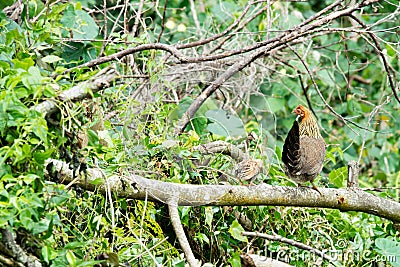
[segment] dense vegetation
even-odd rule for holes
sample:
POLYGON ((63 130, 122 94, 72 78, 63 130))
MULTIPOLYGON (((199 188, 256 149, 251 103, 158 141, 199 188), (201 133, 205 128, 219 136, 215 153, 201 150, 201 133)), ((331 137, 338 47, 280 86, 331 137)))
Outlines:
MULTIPOLYGON (((226 71, 258 49, 257 45, 274 38, 285 31, 292 32, 303 22, 334 2, 329 0, 303 2, 178 0, 166 1, 46 1, 32 0, 23 2, 8 1, 1 4, 0 23, 0 225, 3 244, 8 233, 12 233, 17 244, 28 255, 34 256, 45 266, 92 266, 101 263, 128 266, 184 266, 185 260, 169 220, 168 209, 161 203, 115 197, 82 189, 72 184, 63 184, 62 177, 48 177, 45 162, 49 158, 61 159, 84 176, 84 168, 100 168, 105 175, 134 173, 147 178, 177 183, 218 184, 223 180, 233 184, 240 184, 233 175, 235 161, 223 153, 204 155, 192 148, 220 139, 235 145, 251 156, 263 160, 264 170, 255 183, 285 186, 296 186, 283 173, 280 159, 283 141, 295 118, 291 111, 300 103, 313 108, 328 147, 325 165, 317 183, 319 187, 346 188, 347 162, 357 160, 360 166, 359 187, 377 189, 371 193, 400 202, 400 105, 395 93, 399 94, 399 1, 379 1, 356 10, 352 15, 329 20, 317 30, 259 57, 227 79, 201 106, 181 134, 176 131, 179 120, 198 95, 226 71), (88 79, 107 66, 114 66, 121 75, 110 86, 80 101, 70 102, 59 97, 60 93, 88 79), (86 66, 82 64, 145 44, 150 46, 123 57, 86 66), (59 110, 49 116, 34 110, 35 105, 50 99, 56 102, 59 110), (153 44, 173 45, 188 62, 183 62, 167 49, 153 44), (192 42, 214 37, 211 41, 196 45, 192 42)), ((202 207, 179 207, 180 217, 195 256, 204 264, 240 266, 240 255, 245 252, 259 254, 289 262, 296 266, 311 266, 316 263, 326 266, 375 266, 379 262, 391 266, 400 266, 400 239, 396 223, 369 214, 297 207, 252 206, 244 207, 202 207), (319 259, 309 251, 281 242, 240 236, 242 229, 282 236, 311 246, 339 259, 333 262, 319 259)), ((1 250, 1 263, 18 262, 15 251, 1 250)), ((340 4, 325 12, 332 13, 347 6, 340 4)))

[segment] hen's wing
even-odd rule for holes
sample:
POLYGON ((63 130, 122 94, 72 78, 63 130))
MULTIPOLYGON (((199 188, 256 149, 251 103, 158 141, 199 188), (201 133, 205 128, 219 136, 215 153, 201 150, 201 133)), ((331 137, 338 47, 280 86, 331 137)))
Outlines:
POLYGON ((323 164, 325 156, 326 150, 325 143, 323 138, 314 138, 307 136, 300 136, 300 144, 301 166, 302 164, 301 170, 301 174, 318 175, 321 171, 323 164))

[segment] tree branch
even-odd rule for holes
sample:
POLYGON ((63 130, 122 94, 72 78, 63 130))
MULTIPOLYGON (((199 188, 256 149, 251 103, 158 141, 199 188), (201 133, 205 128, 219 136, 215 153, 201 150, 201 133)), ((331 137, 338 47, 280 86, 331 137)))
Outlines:
MULTIPOLYGON (((322 195, 310 188, 297 187, 272 186, 265 184, 261 184, 254 186, 212 185, 201 185, 179 184, 147 179, 138 175, 122 176, 112 175, 107 178, 107 184, 112 192, 121 197, 137 199, 145 199, 148 195, 148 200, 166 203, 172 198, 176 198, 178 206, 198 206, 202 205, 225 206, 263 205, 280 206, 292 206, 337 209, 341 211, 357 211, 375 215, 396 222, 400 222, 400 203, 373 195, 356 188, 343 188, 339 189, 327 188, 319 188, 322 195)), ((56 177, 62 177, 62 183, 69 183, 73 181, 73 171, 69 169, 69 165, 61 161, 49 158, 46 162, 47 178, 56 177)), ((96 185, 90 183, 99 178, 103 179, 102 171, 98 169, 87 169, 87 176, 79 177, 75 182, 84 189, 93 191, 97 190, 106 194, 106 184, 96 185)))
POLYGON ((199 266, 199 262, 195 258, 188 241, 181 223, 177 207, 178 207, 176 198, 171 198, 168 202, 168 208, 173 228, 179 241, 181 247, 189 264, 190 267, 195 267, 199 266))
POLYGON ((43 266, 36 257, 28 254, 17 244, 14 237, 12 233, 9 229, 4 228, 0 228, 1 236, 1 242, 4 246, 1 253, 5 252, 11 254, 7 256, 13 257, 11 261, 6 261, 6 257, 1 257, 1 262, 7 264, 8 262, 12 262, 12 266, 17 266, 38 267, 43 266))
MULTIPOLYGON (((81 100, 102 89, 109 86, 112 82, 116 80, 119 74, 114 67, 107 67, 98 72, 98 73, 88 80, 78 84, 78 85, 72 87, 68 90, 61 92, 58 97, 62 101, 76 101, 81 100)), ((56 101, 50 99, 32 107, 32 109, 44 114, 48 115, 54 112, 58 109, 58 105, 56 101)))

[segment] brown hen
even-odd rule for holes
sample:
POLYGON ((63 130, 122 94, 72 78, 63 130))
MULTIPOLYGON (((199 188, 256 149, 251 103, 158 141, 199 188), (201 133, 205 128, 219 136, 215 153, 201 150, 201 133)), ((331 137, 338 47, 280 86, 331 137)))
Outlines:
POLYGON ((309 110, 300 104, 293 112, 298 115, 286 138, 283 146, 282 159, 285 167, 284 170, 287 176, 294 181, 301 185, 309 180, 314 188, 320 193, 320 192, 314 184, 315 177, 320 173, 322 169, 326 151, 326 144, 320 133, 318 126, 315 119, 309 110))
POLYGON ((235 166, 235 175, 241 182, 242 184, 242 181, 250 181, 249 185, 253 185, 254 180, 260 172, 263 164, 262 160, 258 159, 248 159, 242 161, 235 166))

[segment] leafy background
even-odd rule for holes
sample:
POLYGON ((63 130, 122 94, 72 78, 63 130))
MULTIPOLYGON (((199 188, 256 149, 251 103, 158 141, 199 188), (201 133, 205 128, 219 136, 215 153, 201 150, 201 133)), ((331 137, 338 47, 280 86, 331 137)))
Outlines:
MULTIPOLYGON (((144 201, 106 198, 97 192, 90 192, 47 179, 44 174, 44 161, 49 158, 59 158, 79 165, 82 160, 90 167, 101 167, 106 174, 132 172, 148 178, 180 183, 203 184, 216 184, 225 176, 231 184, 239 184, 232 175, 235 161, 223 154, 205 156, 193 150, 194 146, 216 140, 224 140, 241 147, 253 157, 263 159, 265 169, 255 183, 295 186, 283 174, 280 160, 283 141, 295 117, 291 112, 299 103, 306 105, 306 91, 328 146, 326 161, 317 186, 344 188, 348 160, 360 160, 360 186, 368 188, 381 188, 379 196, 399 201, 400 171, 399 135, 400 131, 399 105, 392 96, 383 66, 369 39, 350 32, 340 32, 318 36, 253 63, 225 83, 200 109, 182 135, 173 134, 176 122, 200 92, 230 65, 244 54, 218 62, 204 62, 200 64, 177 64, 168 60, 165 52, 150 49, 131 55, 116 63, 123 79, 89 99, 78 103, 56 102, 62 111, 48 118, 30 108, 46 99, 56 99, 60 92, 88 79, 101 69, 112 63, 105 63, 92 69, 82 67, 63 75, 65 69, 141 44, 159 43, 176 44, 189 42, 221 32, 242 14, 247 1, 195 1, 200 28, 196 26, 189 1, 169 1, 166 7, 144 0, 140 23, 135 26, 135 16, 140 4, 129 0, 126 13, 115 1, 107 1, 107 18, 99 1, 44 2, 32 0, 25 3, 20 17, 11 20, 5 8, 0 14, 0 228, 12 229, 23 248, 49 266, 92 266, 101 262, 129 264, 133 266, 184 266, 183 256, 168 217, 168 212, 164 205, 144 201), (364 130, 351 124, 346 125, 325 107, 301 60, 307 64, 322 95, 338 114, 368 129, 364 130)), ((277 234, 339 255, 341 262, 337 266, 370 266, 380 261, 389 266, 400 266, 400 242, 396 224, 377 217, 361 213, 291 207, 179 207, 180 216, 196 257, 208 264, 240 266, 240 253, 251 252, 272 256, 297 255, 288 261, 295 266, 309 266, 318 261, 312 257, 301 257, 309 252, 279 242, 246 238, 239 234, 243 229, 277 234), (252 222, 247 226, 235 217, 236 212, 243 214, 252 222)), ((274 36, 318 12, 332 1, 311 1, 298 3, 274 2, 269 9, 244 26, 243 31, 250 34, 235 34, 223 44, 224 49, 237 49, 274 36)), ((382 1, 374 7, 367 7, 359 17, 369 24, 376 23, 374 29, 392 69, 398 74, 399 69, 398 16, 390 16, 400 9, 396 1, 382 1)), ((334 27, 348 27, 352 22, 348 19, 332 22, 334 27)), ((187 52, 196 54, 208 51, 209 47, 205 45, 187 52)), ((4 8, 14 3, 9 1, 2 4, 4 8)))

